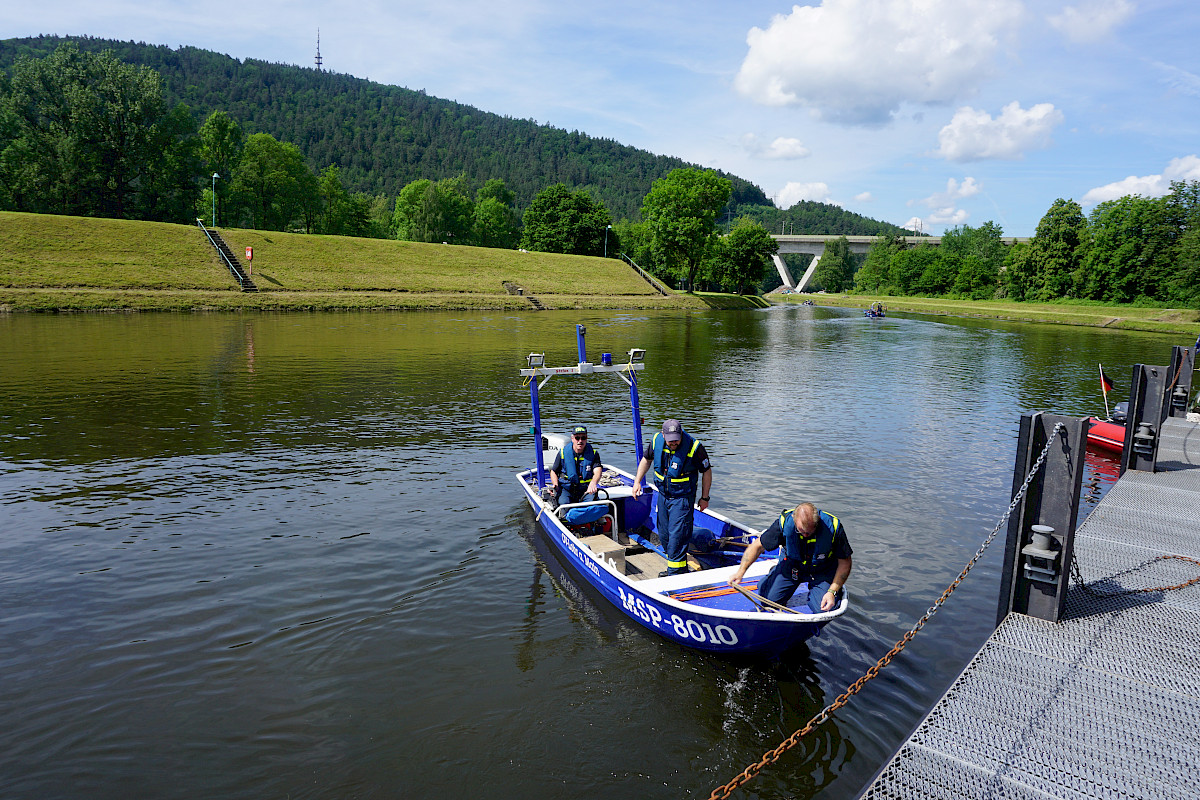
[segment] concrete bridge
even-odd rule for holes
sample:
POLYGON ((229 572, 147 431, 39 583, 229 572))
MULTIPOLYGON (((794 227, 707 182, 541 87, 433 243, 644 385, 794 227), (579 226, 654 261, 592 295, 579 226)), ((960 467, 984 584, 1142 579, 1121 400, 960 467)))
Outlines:
MULTIPOLYGON (((779 245, 779 253, 773 257, 774 262, 785 287, 794 291, 802 291, 809 281, 825 251, 826 243, 839 237, 839 235, 772 235, 779 245), (789 253, 804 253, 813 254, 814 258, 799 282, 795 282, 790 270, 780 255, 789 253)), ((866 254, 874 243, 882 237, 870 235, 845 235, 851 252, 857 254, 866 254)), ((921 243, 937 246, 941 243, 942 237, 914 236, 904 238, 905 245, 911 247, 921 243)), ((1030 241, 1029 237, 1002 237, 1003 243, 1010 246, 1016 243, 1030 241)))

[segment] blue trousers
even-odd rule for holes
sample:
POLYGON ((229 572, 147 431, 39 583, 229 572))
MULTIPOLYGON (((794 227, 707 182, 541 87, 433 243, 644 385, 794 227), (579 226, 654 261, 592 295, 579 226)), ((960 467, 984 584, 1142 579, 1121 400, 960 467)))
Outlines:
MULTIPOLYGON (((757 593, 771 601, 786 606, 800 585, 808 584, 800 597, 798 605, 807 605, 812 612, 820 612, 820 604, 824 594, 830 589, 831 579, 818 579, 801 572, 796 568, 787 566, 786 562, 779 562, 759 583, 757 593)), ((837 597, 840 603, 840 592, 837 597)))
POLYGON ((668 565, 668 574, 688 573, 686 562, 687 549, 692 539, 694 498, 690 495, 681 497, 665 497, 659 493, 657 504, 656 531, 667 557, 668 565))
POLYGON ((586 484, 575 486, 567 486, 560 481, 556 495, 556 501, 562 504, 594 501, 597 496, 593 493, 585 493, 586 484), (566 500, 563 499, 564 490, 567 496, 566 500))

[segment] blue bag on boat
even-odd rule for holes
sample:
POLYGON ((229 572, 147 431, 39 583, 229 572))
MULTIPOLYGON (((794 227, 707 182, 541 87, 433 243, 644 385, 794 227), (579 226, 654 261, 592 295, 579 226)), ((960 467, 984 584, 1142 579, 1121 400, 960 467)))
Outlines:
POLYGON ((717 536, 712 530, 699 526, 694 526, 692 534, 692 538, 689 544, 689 551, 695 553, 708 553, 715 549, 717 536))
POLYGON ((581 525, 590 523, 600 519, 610 510, 608 504, 597 504, 569 509, 565 512, 564 520, 569 525, 581 525))

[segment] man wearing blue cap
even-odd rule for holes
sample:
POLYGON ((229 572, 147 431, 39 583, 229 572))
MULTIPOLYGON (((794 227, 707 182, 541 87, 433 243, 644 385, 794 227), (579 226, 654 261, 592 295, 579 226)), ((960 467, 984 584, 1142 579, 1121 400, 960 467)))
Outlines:
POLYGON ((572 439, 570 448, 563 448, 556 456, 550 472, 550 478, 555 494, 555 505, 561 503, 564 487, 567 492, 566 503, 575 503, 595 500, 602 472, 602 467, 599 455, 588 442, 588 436, 586 426, 576 424, 571 431, 572 439))
POLYGON ((688 572, 687 550, 692 538, 693 524, 692 509, 696 504, 697 488, 702 486, 698 506, 702 511, 708 507, 712 475, 709 457, 703 445, 684 431, 678 420, 667 419, 639 464, 633 487, 633 498, 642 495, 642 481, 650 469, 654 470, 658 492, 656 530, 667 557, 667 569, 662 576, 688 572))

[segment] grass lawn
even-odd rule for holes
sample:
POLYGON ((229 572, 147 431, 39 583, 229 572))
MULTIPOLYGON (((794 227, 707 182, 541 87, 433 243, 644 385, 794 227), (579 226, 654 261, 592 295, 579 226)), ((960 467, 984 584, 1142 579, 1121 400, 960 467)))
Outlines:
POLYGON ((260 292, 243 294, 199 229, 190 225, 0 212, 0 310, 165 310, 470 309, 474 308, 532 310, 531 295, 546 309, 623 309, 753 307, 759 299, 716 294, 707 299, 688 294, 659 295, 622 260, 460 246, 234 229, 220 230, 235 255, 253 247, 253 278, 260 292), (510 294, 505 284, 522 289, 524 296, 510 294))
POLYGON ((882 302, 889 311, 903 311, 941 315, 964 316, 1112 328, 1167 333, 1182 333, 1194 336, 1200 331, 1200 310, 1192 309, 1139 307, 1126 305, 1105 305, 1073 302, 1051 303, 1031 303, 1002 300, 973 301, 969 300, 834 294, 771 294, 770 301, 780 303, 800 303, 810 298, 818 305, 866 308, 874 301, 882 302))

